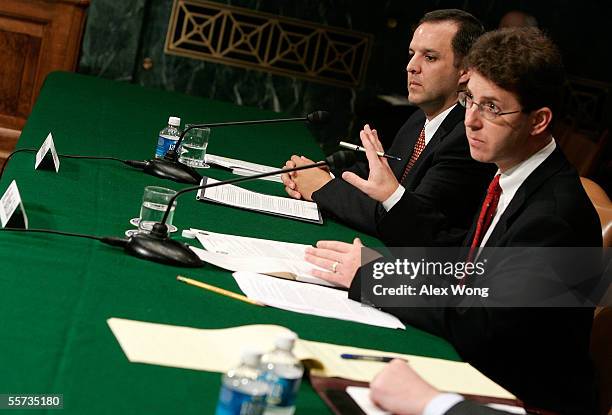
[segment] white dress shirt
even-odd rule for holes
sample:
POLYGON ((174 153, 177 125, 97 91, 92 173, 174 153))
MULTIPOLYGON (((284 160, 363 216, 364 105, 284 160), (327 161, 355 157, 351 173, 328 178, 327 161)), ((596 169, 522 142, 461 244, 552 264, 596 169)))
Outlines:
MULTIPOLYGON (((457 104, 455 104, 439 114, 430 120, 426 119, 424 124, 425 134, 425 148, 431 140, 431 139, 435 134, 442 123, 447 116, 457 104)), ((389 198, 382 202, 382 204, 386 211, 389 211, 401 198, 406 190, 400 183, 398 187, 395 191, 389 198)))

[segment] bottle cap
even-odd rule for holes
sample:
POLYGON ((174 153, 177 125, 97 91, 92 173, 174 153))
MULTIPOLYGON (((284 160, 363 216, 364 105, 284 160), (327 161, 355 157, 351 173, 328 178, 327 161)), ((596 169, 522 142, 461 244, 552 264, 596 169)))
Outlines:
POLYGON ((168 120, 168 124, 176 127, 180 126, 181 120, 181 118, 180 117, 170 116, 168 120))
POLYGON ((298 338, 297 334, 293 332, 288 332, 290 333, 283 334, 279 336, 276 340, 275 345, 278 348, 286 351, 290 351, 293 349, 295 342, 298 338))
POLYGON ((241 362, 246 365, 253 367, 259 366, 262 355, 261 351, 257 349, 249 348, 242 350, 241 357, 241 362))

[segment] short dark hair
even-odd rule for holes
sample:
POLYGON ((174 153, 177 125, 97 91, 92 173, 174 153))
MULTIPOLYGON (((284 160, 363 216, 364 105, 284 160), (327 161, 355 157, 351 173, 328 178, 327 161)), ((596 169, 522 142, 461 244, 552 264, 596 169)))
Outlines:
POLYGON ((458 27, 457 32, 453 38, 451 44, 454 54, 455 66, 460 66, 464 58, 468 53, 472 45, 485 31, 483 24, 478 19, 468 12, 458 9, 441 9, 426 13, 419 22, 419 25, 428 22, 440 22, 449 21, 455 23, 458 27))
POLYGON ((498 86, 517 95, 524 112, 529 112, 544 107, 549 107, 557 116, 560 106, 565 76, 560 52, 553 42, 537 28, 528 28, 522 27, 496 30, 485 34, 474 44, 466 59, 465 66, 469 69, 476 71, 498 86))

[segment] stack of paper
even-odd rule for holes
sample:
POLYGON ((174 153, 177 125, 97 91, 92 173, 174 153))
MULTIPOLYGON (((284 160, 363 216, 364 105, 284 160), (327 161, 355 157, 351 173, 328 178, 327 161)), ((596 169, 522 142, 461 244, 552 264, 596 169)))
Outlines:
MULTIPOLYGON (((244 176, 250 176, 262 173, 265 173, 277 170, 277 168, 273 167, 250 162, 215 155, 207 154, 206 157, 206 163, 219 166, 226 168, 231 169, 233 174, 244 176)), ((265 180, 273 181, 283 183, 279 175, 274 175, 263 178, 265 180)))
POLYGON ((232 271, 249 271, 273 276, 322 285, 332 286, 333 284, 313 276, 310 272, 314 269, 323 269, 304 261, 305 249, 310 245, 298 244, 218 233, 191 228, 190 231, 194 233, 206 251, 193 247, 192 250, 204 261, 224 269, 232 271))
MULTIPOLYGON (((225 372, 238 364, 241 352, 244 347, 256 348, 263 351, 272 350, 276 337, 289 331, 285 327, 270 325, 253 325, 222 329, 200 329, 151 323, 115 318, 110 318, 107 322, 129 361, 190 369, 218 372, 225 372)), ((516 399, 513 395, 483 375, 467 363, 450 361, 419 356, 400 354, 384 351, 351 347, 298 339, 294 348, 294 354, 310 368, 318 367, 310 371, 319 376, 337 377, 358 381, 370 382, 384 367, 385 363, 342 359, 341 354, 346 353, 378 356, 382 355, 400 357, 407 360, 417 373, 428 382, 440 390, 459 393, 509 399, 516 399)))
MULTIPOLYGON (((287 197, 282 197, 263 194, 251 191, 232 185, 228 184, 200 190, 197 194, 197 200, 209 201, 239 208, 266 213, 279 216, 315 223, 322 224, 323 222, 321 214, 316 203, 302 200, 298 200, 287 197)), ((201 185, 218 183, 219 181, 206 177, 202 177, 201 185)))
POLYGON ((357 322, 365 324, 396 329, 405 329, 405 325, 398 319, 392 315, 350 299, 346 291, 312 284, 304 284, 294 281, 275 278, 250 272, 235 272, 233 275, 243 293, 250 298, 270 306, 300 313, 357 322))

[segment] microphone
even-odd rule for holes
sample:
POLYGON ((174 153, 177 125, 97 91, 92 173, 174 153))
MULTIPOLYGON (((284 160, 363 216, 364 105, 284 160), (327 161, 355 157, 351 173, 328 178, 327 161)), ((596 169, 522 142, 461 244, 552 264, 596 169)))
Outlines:
POLYGON ((143 163, 142 169, 146 173, 158 177, 182 183, 193 184, 199 184, 203 177, 193 168, 178 161, 179 157, 178 150, 187 132, 192 129, 197 128, 210 128, 241 125, 248 125, 265 124, 285 122, 305 121, 315 124, 319 124, 327 122, 330 118, 330 114, 326 111, 318 110, 301 117, 260 120, 234 121, 214 123, 192 124, 183 131, 176 143, 174 149, 168 151, 164 158, 160 159, 152 159, 143 163))
POLYGON ((143 259, 175 266, 190 267, 202 267, 203 263, 195 253, 185 244, 171 239, 168 235, 168 229, 166 224, 171 208, 178 197, 182 194, 208 188, 247 181, 279 174, 302 170, 327 166, 330 164, 326 161, 323 161, 294 168, 280 169, 255 175, 236 178, 224 181, 220 181, 215 183, 196 186, 186 188, 179 191, 169 200, 168 205, 160 222, 154 224, 150 233, 142 233, 136 234, 129 238, 124 249, 130 255, 143 259))
POLYGON ((218 186, 237 183, 289 172, 321 167, 330 166, 328 161, 319 162, 298 167, 276 170, 251 176, 246 176, 204 185, 185 188, 177 192, 170 200, 160 223, 155 223, 150 233, 134 235, 128 239, 115 237, 103 237, 44 229, 0 228, 0 231, 17 232, 29 232, 53 234, 97 240, 108 245, 122 247, 127 254, 143 259, 174 266, 189 267, 202 267, 204 264, 194 252, 185 244, 171 239, 168 235, 168 229, 166 223, 171 209, 177 197, 185 193, 218 186))

